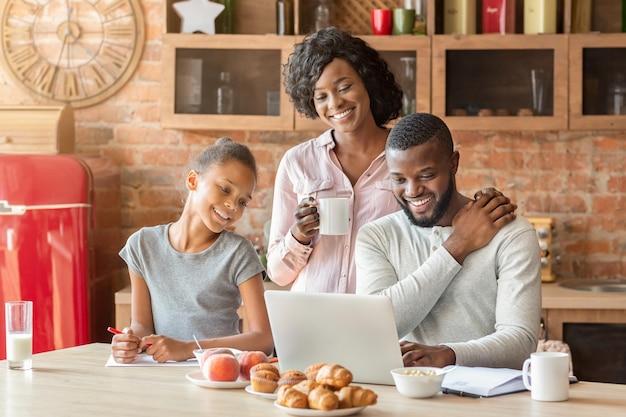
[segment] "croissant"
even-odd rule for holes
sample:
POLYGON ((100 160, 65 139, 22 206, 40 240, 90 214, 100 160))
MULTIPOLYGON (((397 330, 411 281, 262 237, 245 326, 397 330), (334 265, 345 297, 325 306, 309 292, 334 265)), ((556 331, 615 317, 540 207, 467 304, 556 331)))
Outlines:
POLYGON ((294 389, 289 385, 283 385, 278 388, 277 394, 277 403, 286 407, 293 408, 308 408, 308 402, 307 395, 299 391, 294 389))
POLYGON ((304 372, 306 375, 308 379, 315 381, 317 373, 322 366, 326 365, 326 363, 318 363, 310 365, 306 368, 304 372))
POLYGON ((309 408, 319 410, 328 411, 337 409, 339 405, 339 401, 337 396, 333 392, 328 389, 321 386, 318 386, 309 392, 308 398, 309 408))
POLYGON ((356 385, 352 385, 341 388, 336 394, 339 401, 339 408, 347 408, 368 406, 376 404, 377 400, 377 394, 373 391, 369 389, 365 389, 356 385))
POLYGON ((316 382, 327 386, 333 389, 339 389, 348 385, 352 382, 353 376, 349 370, 340 365, 332 365, 328 364, 321 367, 318 371, 316 377, 316 382))
POLYGON ((303 393, 308 396, 311 391, 315 388, 321 385, 316 382, 317 381, 309 380, 304 380, 292 386, 294 390, 295 389, 303 393))

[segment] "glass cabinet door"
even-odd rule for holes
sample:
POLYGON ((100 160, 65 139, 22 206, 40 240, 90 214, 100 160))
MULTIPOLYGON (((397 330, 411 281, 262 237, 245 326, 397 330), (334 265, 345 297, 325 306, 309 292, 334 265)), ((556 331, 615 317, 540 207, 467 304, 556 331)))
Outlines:
POLYGON ((551 130, 567 128, 567 35, 494 35, 485 34, 464 36, 448 35, 433 35, 433 82, 432 105, 433 113, 445 119, 451 130, 551 130))
POLYGON ((293 37, 238 35, 167 34, 164 39, 163 62, 173 64, 163 66, 162 126, 166 128, 226 130, 293 130, 293 109, 282 89, 282 76, 281 65, 293 47, 293 37))
POLYGON ((583 34, 570 36, 570 42, 570 129, 577 130, 599 129, 601 130, 626 129, 626 34, 583 34))

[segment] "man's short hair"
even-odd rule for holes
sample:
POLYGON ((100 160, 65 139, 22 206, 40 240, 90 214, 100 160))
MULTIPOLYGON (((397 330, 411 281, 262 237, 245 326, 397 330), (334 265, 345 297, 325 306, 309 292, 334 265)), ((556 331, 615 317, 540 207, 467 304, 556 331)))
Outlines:
POLYGON ((404 117, 393 127, 387 139, 386 146, 386 150, 406 150, 412 147, 424 144, 430 141, 435 141, 440 148, 450 156, 453 152, 453 143, 450 131, 444 121, 435 115, 428 113, 415 113, 404 117))

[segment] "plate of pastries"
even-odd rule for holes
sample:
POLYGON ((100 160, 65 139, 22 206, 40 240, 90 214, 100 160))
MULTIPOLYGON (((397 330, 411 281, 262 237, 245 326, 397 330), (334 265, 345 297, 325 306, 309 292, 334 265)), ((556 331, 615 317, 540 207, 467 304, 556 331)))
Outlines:
POLYGON ((356 414, 368 406, 375 405, 377 401, 377 394, 371 390, 351 383, 353 378, 351 371, 338 364, 316 363, 309 366, 303 372, 298 370, 286 370, 282 372, 275 366, 268 364, 259 364, 251 369, 251 384, 247 391, 253 394, 261 395, 269 399, 275 399, 274 405, 288 414, 296 416, 346 416, 356 414))

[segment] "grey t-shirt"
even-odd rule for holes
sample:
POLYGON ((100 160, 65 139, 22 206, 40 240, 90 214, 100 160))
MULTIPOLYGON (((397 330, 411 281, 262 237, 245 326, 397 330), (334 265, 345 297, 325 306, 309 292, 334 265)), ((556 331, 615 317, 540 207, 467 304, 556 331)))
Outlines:
POLYGON ((238 286, 264 270, 250 241, 230 231, 223 231, 213 245, 204 251, 192 254, 179 252, 172 247, 168 238, 169 224, 156 226, 143 228, 131 235, 119 254, 124 260, 132 272, 145 280, 150 293, 155 333, 178 339, 190 340, 194 334, 197 338, 212 338, 228 336, 239 333, 239 319, 237 311, 241 304, 241 298, 238 286))

